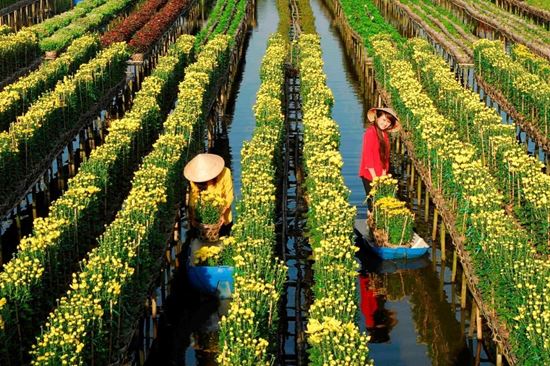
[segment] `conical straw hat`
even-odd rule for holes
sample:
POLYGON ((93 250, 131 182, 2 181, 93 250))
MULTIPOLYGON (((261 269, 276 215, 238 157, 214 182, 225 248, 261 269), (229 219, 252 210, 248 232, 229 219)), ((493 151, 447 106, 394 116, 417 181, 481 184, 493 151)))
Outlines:
POLYGON ((223 170, 225 164, 223 159, 221 156, 214 154, 202 153, 195 156, 192 160, 188 162, 184 169, 184 175, 186 179, 193 182, 200 183, 205 182, 217 177, 223 170))
POLYGON ((391 115, 398 121, 399 119, 395 111, 391 108, 371 108, 367 113, 367 117, 368 121, 372 123, 375 121, 376 117, 376 111, 379 110, 383 111, 390 114, 391 115))

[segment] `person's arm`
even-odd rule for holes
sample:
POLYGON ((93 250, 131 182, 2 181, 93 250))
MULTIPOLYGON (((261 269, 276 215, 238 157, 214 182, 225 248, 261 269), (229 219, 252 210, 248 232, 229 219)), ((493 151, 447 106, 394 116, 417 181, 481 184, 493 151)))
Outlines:
MULTIPOLYGON (((224 168, 225 170, 223 180, 223 190, 221 193, 225 201, 225 207, 222 213, 223 217, 227 216, 231 210, 231 206, 234 199, 233 183, 232 178, 231 172, 229 168, 224 168)), ((229 224, 229 222, 225 222, 225 224, 229 224)))
POLYGON ((195 207, 198 200, 199 192, 199 190, 195 183, 194 183, 190 181, 189 184, 189 196, 188 209, 189 221, 192 226, 195 219, 195 207))

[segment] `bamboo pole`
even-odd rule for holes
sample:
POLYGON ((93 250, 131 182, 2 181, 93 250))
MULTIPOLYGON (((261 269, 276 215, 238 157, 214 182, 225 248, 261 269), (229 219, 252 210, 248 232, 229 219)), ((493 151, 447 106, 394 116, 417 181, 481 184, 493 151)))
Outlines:
POLYGON ((496 366, 502 366, 503 364, 503 360, 501 347, 498 343, 497 347, 496 364, 496 366))
POLYGON ((425 209, 424 214, 425 218, 425 222, 428 222, 429 220, 429 202, 430 204, 429 196, 429 192, 427 188, 426 187, 425 194, 425 209))
POLYGON ((420 209, 421 202, 422 190, 422 180, 419 178, 417 181, 417 205, 420 209))
POLYGON ((452 267, 451 282, 456 282, 456 278, 457 268, 458 256, 456 248, 453 252, 453 260, 452 267))
POLYGON ((438 210, 436 207, 434 210, 434 216, 432 228, 432 241, 435 241, 436 239, 437 230, 438 214, 438 210))
POLYGON ((468 336, 469 338, 473 338, 474 332, 475 327, 476 329, 476 319, 477 321, 476 315, 476 311, 477 307, 475 303, 476 302, 473 302, 471 310, 470 322, 469 327, 468 336))
POLYGON ((477 334, 477 339, 480 340, 482 339, 482 323, 480 311, 479 307, 476 306, 476 316, 477 334))
POLYGON ((467 285, 465 272, 463 270, 462 277, 461 297, 461 308, 464 309, 466 308, 467 298, 467 285))
POLYGON ((440 229, 440 243, 441 257, 442 267, 446 259, 446 250, 445 241, 446 231, 445 224, 443 220, 441 220, 440 229))

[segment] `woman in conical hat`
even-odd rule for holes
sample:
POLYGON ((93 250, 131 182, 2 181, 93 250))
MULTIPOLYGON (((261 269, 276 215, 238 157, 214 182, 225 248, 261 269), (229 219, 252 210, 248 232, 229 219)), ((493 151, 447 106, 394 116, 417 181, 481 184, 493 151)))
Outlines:
POLYGON ((397 126, 398 119, 397 115, 393 109, 389 108, 371 108, 367 113, 367 118, 370 123, 363 136, 363 145, 359 170, 359 175, 362 179, 367 197, 371 187, 371 183, 374 178, 388 174, 389 170, 390 152, 390 145, 388 132, 397 126))
POLYGON ((188 162, 184 169, 184 177, 189 180, 190 184, 189 208, 190 208, 191 223, 194 224, 194 210, 197 204, 200 193, 206 191, 216 194, 224 201, 225 205, 222 213, 223 223, 226 226, 232 222, 231 205, 233 201, 233 185, 231 171, 226 167, 222 157, 216 154, 200 153, 188 162))

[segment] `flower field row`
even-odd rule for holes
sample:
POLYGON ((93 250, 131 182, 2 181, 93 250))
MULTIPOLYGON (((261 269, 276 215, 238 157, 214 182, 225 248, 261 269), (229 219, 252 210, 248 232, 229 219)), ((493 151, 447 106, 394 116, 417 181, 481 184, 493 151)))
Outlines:
POLYGON ((183 69, 189 60, 194 40, 193 36, 183 35, 178 39, 165 56, 161 57, 152 75, 144 79, 141 89, 136 95, 132 109, 122 119, 114 121, 110 128, 105 143, 92 152, 89 159, 83 162, 77 175, 69 181, 69 189, 51 205, 48 217, 35 219, 33 235, 22 240, 13 259, 4 266, 4 271, 0 273, 0 297, 6 301, 0 312, 4 326, 0 332, 1 344, 9 349, 16 346, 7 346, 8 342, 18 340, 17 319, 24 319, 19 321, 19 328, 26 340, 34 337, 38 331, 38 326, 46 314, 39 310, 44 303, 53 305, 54 295, 67 288, 68 274, 65 268, 72 268, 76 260, 85 252, 102 229, 105 220, 104 209, 108 195, 117 190, 130 174, 131 161, 149 146, 152 139, 158 134, 161 124, 163 102, 171 99, 170 94, 178 81, 183 78, 183 69))
POLYGON ((200 47, 201 43, 205 39, 218 34, 234 34, 238 28, 245 14, 248 3, 249 0, 224 0, 217 2, 212 14, 209 19, 209 22, 197 36, 196 47, 200 47), (217 12, 216 16, 213 12, 217 12))
POLYGON ((233 230, 231 249, 235 270, 235 290, 228 315, 220 320, 220 354, 217 361, 223 366, 240 365, 244 366, 271 365, 273 361, 270 351, 274 351, 274 345, 269 342, 277 332, 278 322, 278 305, 286 278, 287 268, 275 258, 274 251, 277 241, 275 229, 276 203, 276 188, 277 173, 284 134, 284 117, 282 113, 283 88, 285 77, 285 63, 288 53, 285 39, 279 34, 275 34, 269 40, 267 50, 263 58, 260 71, 262 83, 258 92, 255 107, 256 126, 251 140, 244 143, 241 155, 242 167, 242 197, 238 204, 238 214, 233 230))
POLYGON ((505 52, 503 43, 499 41, 479 40, 474 45, 474 58, 475 66, 479 75, 488 83, 499 89, 512 105, 539 129, 545 137, 550 138, 550 85, 538 76, 529 72, 520 64, 516 62, 505 52))
POLYGON ((550 83, 550 63, 545 59, 539 56, 532 53, 526 46, 520 44, 516 44, 511 47, 510 57, 511 56, 513 60, 521 64, 530 72, 537 75, 548 83, 550 83))
POLYGON ((190 1, 184 0, 168 0, 168 2, 139 30, 133 34, 132 38, 129 43, 129 46, 137 52, 144 52, 157 40, 158 40, 174 21, 179 17, 181 13, 188 5, 190 1))
POLYGON ((475 147, 467 142, 463 142, 456 130, 454 123, 439 113, 430 98, 424 93, 411 64, 401 59, 395 46, 386 35, 371 38, 374 49, 380 51, 375 54, 374 61, 377 79, 382 87, 390 93, 393 105, 399 115, 405 129, 410 135, 416 159, 428 169, 433 188, 439 190, 456 215, 456 231, 465 238, 465 248, 473 265, 477 286, 486 304, 494 312, 501 326, 505 326, 512 351, 519 364, 537 365, 550 363, 550 320, 550 261, 538 257, 526 231, 519 229, 501 207, 503 198, 496 188, 498 184, 480 160, 475 147))
POLYGON ((40 52, 38 44, 38 39, 35 34, 27 29, 24 29, 16 33, 8 33, 0 36, 0 80, 3 80, 19 69, 28 66, 39 56, 40 52))
POLYGON ((36 33, 39 39, 43 39, 48 37, 55 33, 58 30, 69 25, 74 21, 87 15, 94 9, 106 3, 109 0, 81 0, 74 8, 57 15, 29 28, 35 33, 36 33))
POLYGON ((302 102, 304 133, 304 163, 307 176, 305 181, 308 200, 307 226, 309 231, 309 241, 313 251, 314 262, 313 267, 315 283, 313 287, 314 301, 310 309, 307 327, 308 342, 311 347, 309 351, 311 364, 315 366, 328 365, 352 365, 363 366, 371 363, 368 359, 367 336, 360 332, 355 322, 358 313, 356 284, 357 264, 354 258, 355 248, 353 237, 353 225, 356 214, 356 207, 350 207, 348 200, 349 191, 345 185, 341 171, 343 163, 338 149, 340 136, 336 122, 330 116, 333 103, 333 94, 326 84, 319 37, 311 34, 302 34, 298 40, 299 53, 300 87, 302 102))
POLYGON ((0 170, 3 174, 0 178, 0 196, 8 192, 14 183, 24 178, 33 166, 42 161, 45 155, 48 155, 63 133, 74 127, 79 120, 79 116, 84 113, 108 91, 123 80, 126 70, 126 64, 129 54, 127 46, 122 43, 116 43, 101 52, 89 62, 80 66, 76 73, 68 77, 56 85, 54 90, 43 94, 39 99, 34 102, 25 115, 18 117, 17 122, 11 125, 9 131, 0 132, 0 170))
POLYGON ((59 51, 66 47, 71 41, 90 31, 95 31, 117 16, 132 3, 132 0, 108 0, 107 2, 93 9, 81 18, 76 19, 69 24, 64 26, 47 37, 40 39, 39 43, 42 51, 59 51))
POLYGON ((196 44, 200 45, 208 39, 209 33, 216 25, 219 21, 222 15, 225 14, 227 7, 233 7, 237 2, 237 0, 216 0, 214 7, 210 13, 208 20, 206 24, 202 29, 196 36, 196 44))
POLYGON ((477 158, 488 165, 500 188, 505 194, 505 204, 512 203, 517 216, 527 229, 540 250, 548 252, 550 248, 550 176, 542 172, 543 165, 534 157, 527 155, 523 148, 517 144, 515 137, 515 127, 511 125, 503 125, 500 117, 494 109, 488 107, 479 100, 479 95, 471 90, 463 88, 455 78, 454 73, 449 71, 447 63, 441 57, 435 57, 431 47, 426 41, 419 39, 409 40, 410 57, 426 90, 442 114, 448 116, 455 125, 454 129, 462 140, 472 144, 477 150, 477 158))
POLYGON ((203 109, 208 103, 204 98, 208 93, 208 89, 217 83, 220 71, 225 68, 228 54, 229 36, 218 36, 207 44, 195 63, 186 68, 184 81, 180 84, 179 101, 175 109, 164 124, 164 132, 154 145, 153 150, 144 160, 142 166, 133 178, 131 191, 115 220, 100 239, 98 247, 90 252, 89 257, 81 262, 82 271, 74 274, 71 288, 50 315, 44 331, 32 351, 34 365, 62 365, 106 364, 111 356, 111 351, 117 351, 120 345, 118 338, 122 333, 121 324, 133 326, 132 318, 140 312, 142 299, 147 287, 150 270, 154 269, 165 242, 165 236, 173 221, 175 204, 183 194, 181 173, 194 128, 204 120, 203 109))
POLYGON ((59 58, 49 62, 45 62, 35 71, 11 84, 7 85, 0 93, 0 131, 8 129, 9 125, 16 120, 17 116, 24 114, 32 103, 35 101, 46 91, 54 88, 57 82, 73 72, 82 64, 89 61, 99 50, 99 41, 97 37, 93 35, 85 35, 75 40, 59 58))
POLYGON ((154 14, 166 4, 167 0, 149 0, 134 11, 118 25, 104 34, 101 39, 101 42, 104 47, 116 42, 129 41, 135 33, 151 20, 154 14))

